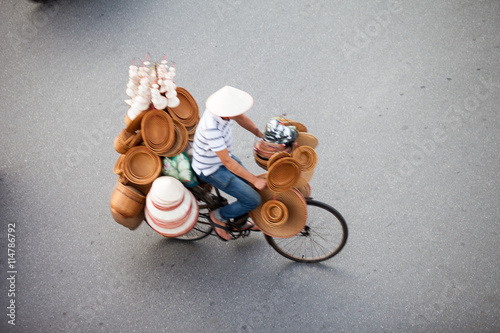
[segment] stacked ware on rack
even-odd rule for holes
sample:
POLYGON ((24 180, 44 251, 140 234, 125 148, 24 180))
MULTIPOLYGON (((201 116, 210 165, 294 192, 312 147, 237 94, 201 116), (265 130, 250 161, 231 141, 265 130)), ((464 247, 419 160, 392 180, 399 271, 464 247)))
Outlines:
POLYGON ((166 237, 178 237, 188 232, 193 228, 197 221, 199 212, 197 201, 192 193, 178 180, 169 176, 163 176, 158 178, 154 181, 151 189, 146 198, 145 217, 149 225, 157 232, 166 237))
POLYGON ((314 170, 318 159, 315 151, 318 141, 315 136, 307 132, 307 127, 299 122, 280 117, 275 117, 266 126, 263 139, 258 139, 254 146, 254 156, 257 164, 268 172, 258 177, 266 179, 267 188, 259 191, 262 199, 260 205, 249 214, 258 227, 265 233, 273 237, 286 238, 295 236, 304 228, 307 218, 307 207, 305 198, 310 196, 311 190, 309 182, 314 174, 314 170))
MULTIPOLYGON (((129 67, 129 80, 126 91, 130 99, 124 101, 130 106, 124 118, 125 127, 114 140, 114 148, 120 155, 114 167, 114 173, 119 176, 111 195, 110 204, 112 216, 116 222, 132 230, 136 229, 145 218, 154 230, 167 237, 177 237, 180 233, 189 231, 197 217, 197 208, 191 203, 192 199, 189 194, 178 192, 187 203, 175 210, 167 209, 172 207, 162 207, 163 202, 168 204, 168 199, 163 199, 161 190, 157 186, 154 194, 150 193, 155 181, 161 179, 165 159, 174 158, 189 148, 189 141, 192 141, 200 117, 197 103, 187 90, 175 85, 174 80, 176 73, 174 66, 169 67, 165 58, 159 63, 152 64, 147 60, 139 67, 134 64, 129 67), (178 217, 180 210, 186 208, 187 204, 189 209, 189 215, 183 215, 184 219, 178 217), (175 228, 167 223, 169 214, 175 219, 175 228), (148 201, 157 203, 156 207, 151 205, 148 213, 148 201), (157 213, 156 209, 163 213, 157 213)), ((164 180, 159 183, 170 185, 173 190, 184 184, 164 180)), ((164 191, 171 190, 167 187, 164 191)))

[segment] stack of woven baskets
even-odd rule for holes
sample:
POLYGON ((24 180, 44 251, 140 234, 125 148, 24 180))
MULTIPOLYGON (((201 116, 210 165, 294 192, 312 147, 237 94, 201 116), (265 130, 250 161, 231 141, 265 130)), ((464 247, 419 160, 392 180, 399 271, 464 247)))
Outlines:
POLYGON ((298 122, 282 118, 283 124, 291 126, 298 131, 298 135, 291 143, 281 144, 259 140, 254 147, 254 154, 256 162, 259 166, 267 170, 267 173, 259 176, 266 179, 267 188, 259 191, 262 199, 260 205, 250 213, 253 220, 263 232, 273 237, 284 238, 292 237, 299 233, 305 226, 307 218, 307 208, 305 198, 310 196, 311 190, 309 183, 314 173, 314 169, 317 164, 318 159, 315 149, 318 143, 317 137, 307 132, 306 126, 298 122))
MULTIPOLYGON (((150 66, 149 62, 145 62, 139 70, 133 68, 129 72, 129 83, 127 87, 127 94, 133 99, 125 101, 131 106, 125 117, 125 127, 114 140, 114 148, 120 155, 114 167, 114 173, 118 175, 118 179, 111 196, 110 203, 111 212, 115 221, 133 230, 137 228, 145 218, 144 213, 146 202, 146 198, 154 181, 160 176, 162 169, 162 157, 172 157, 180 154, 187 149, 189 142, 193 140, 196 127, 200 118, 197 103, 186 89, 174 86, 173 79, 175 72, 172 68, 167 72, 165 59, 161 65, 155 64, 150 66), (159 89, 158 81, 162 81, 163 90, 159 89), (155 108, 162 105, 163 109, 155 108)), ((191 223, 192 219, 184 221, 191 223)), ((167 236, 168 232, 161 233, 167 236)))

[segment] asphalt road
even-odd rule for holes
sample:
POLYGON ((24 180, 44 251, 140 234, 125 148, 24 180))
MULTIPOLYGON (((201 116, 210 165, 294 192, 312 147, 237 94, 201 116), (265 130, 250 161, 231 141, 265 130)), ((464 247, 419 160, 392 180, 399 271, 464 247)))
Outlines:
MULTIPOLYGON (((496 0, 414 1, 245 1, 237 0, 197 1, 81 1, 61 0, 45 3, 3 0, 0 17, 0 102, 0 310, 0 332, 500 332, 499 209, 500 173, 500 2, 496 0), (132 59, 143 60, 147 53, 159 61, 164 55, 177 66, 176 83, 191 92, 202 110, 206 97, 227 83, 251 93, 256 103, 248 115, 262 128, 269 118, 283 113, 305 124, 319 139, 319 163, 311 183, 314 197, 333 205, 345 216, 351 230, 348 245, 337 257, 320 264, 296 264, 276 254, 258 233, 239 241, 224 243, 213 237, 191 244, 163 238, 145 224, 133 232, 115 223, 109 212, 109 196, 116 180, 112 167, 118 157, 112 146, 127 110, 125 88, 132 59)), ((235 152, 254 173, 261 171, 252 158, 252 136, 237 128, 235 152)))

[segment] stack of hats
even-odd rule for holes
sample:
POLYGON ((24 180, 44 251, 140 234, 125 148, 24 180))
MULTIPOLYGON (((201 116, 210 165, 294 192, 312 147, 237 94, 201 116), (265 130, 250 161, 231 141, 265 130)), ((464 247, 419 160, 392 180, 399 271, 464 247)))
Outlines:
POLYGON ((114 140, 114 149, 121 154, 114 167, 114 171, 119 177, 111 196, 111 212, 115 221, 133 230, 144 220, 145 198, 151 188, 153 183, 160 175, 162 168, 162 158, 176 156, 183 153, 187 148, 190 140, 194 135, 199 119, 199 110, 195 100, 187 90, 176 86, 173 80, 176 75, 175 66, 168 66, 165 57, 160 63, 150 64, 149 55, 139 68, 134 63, 129 69, 129 79, 126 92, 130 99, 125 101, 130 107, 125 116, 125 127, 114 140), (128 210, 129 200, 121 200, 122 195, 135 200, 135 204, 142 205, 142 209, 128 210))
POLYGON ((270 127, 272 127, 273 133, 268 135, 264 134, 264 138, 256 140, 254 144, 254 157, 257 164, 263 169, 268 170, 269 166, 269 159, 276 153, 287 153, 291 154, 295 147, 300 146, 309 146, 313 148, 317 146, 318 142, 317 138, 312 134, 307 132, 307 127, 302 123, 282 117, 275 117, 270 120, 266 127, 266 134, 270 127), (285 127, 285 131, 279 131, 285 127), (286 132, 288 134, 282 134, 282 132, 286 132))
POLYGON ((179 86, 176 90, 179 101, 179 105, 175 107, 167 107, 167 111, 173 119, 177 121, 185 127, 188 133, 190 141, 193 141, 197 125, 200 119, 199 110, 196 102, 190 93, 185 89, 179 86))
MULTIPOLYGON (((298 133, 291 144, 272 143, 261 140, 254 146, 254 154, 257 164, 268 171, 266 174, 259 176, 266 179, 267 187, 259 192, 262 199, 260 205, 250 213, 253 220, 263 232, 273 237, 284 238, 295 236, 304 228, 307 218, 307 212, 305 198, 311 196, 311 188, 309 183, 313 175, 318 159, 315 149, 318 143, 315 136, 307 132, 307 127, 299 122, 284 118, 279 118, 280 125, 293 127, 298 133)), ((276 122, 276 117, 270 120, 276 122)))
POLYGON ((178 180, 169 176, 162 176, 155 180, 146 198, 146 202, 145 215, 147 223, 157 232, 166 237, 178 237, 188 232, 193 228, 197 221, 199 213, 197 201, 192 193, 178 180))

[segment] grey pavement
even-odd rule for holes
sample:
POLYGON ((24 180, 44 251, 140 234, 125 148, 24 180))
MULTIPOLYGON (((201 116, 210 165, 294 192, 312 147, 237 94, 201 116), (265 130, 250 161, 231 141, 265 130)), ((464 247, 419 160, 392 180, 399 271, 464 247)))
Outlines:
MULTIPOLYGON (((3 0, 0 17, 0 113, 0 332, 500 332, 499 204, 500 182, 500 0, 261 1, 222 0, 210 1, 64 1, 40 2, 3 0), (213 236, 191 244, 163 238, 144 223, 134 232, 115 223, 109 212, 109 196, 116 180, 113 167, 118 155, 113 148, 113 140, 123 127, 128 69, 134 58, 143 61, 148 51, 158 61, 165 55, 177 64, 176 83, 191 92, 201 109, 209 95, 227 83, 252 93, 256 104, 248 114, 262 129, 269 118, 283 113, 305 124, 319 139, 319 163, 311 183, 314 197, 339 209, 351 227, 348 244, 339 255, 321 264, 297 264, 275 253, 260 234, 225 244, 213 236), (15 266, 8 267, 9 232, 15 239, 15 266), (9 324, 10 302, 15 300, 15 326, 9 324)), ((235 152, 253 173, 261 172, 252 157, 252 136, 235 128, 235 152)))

